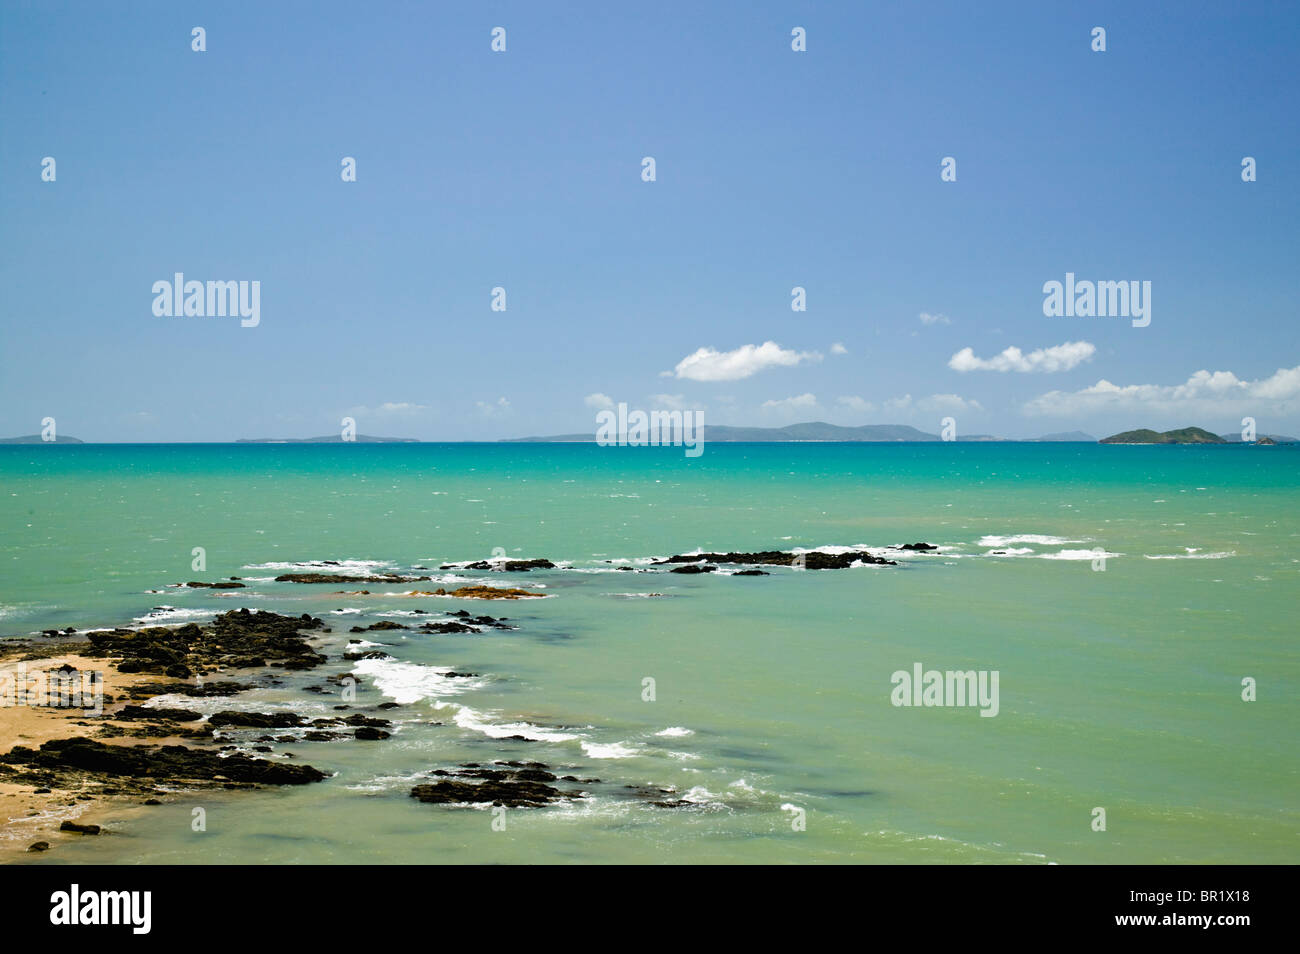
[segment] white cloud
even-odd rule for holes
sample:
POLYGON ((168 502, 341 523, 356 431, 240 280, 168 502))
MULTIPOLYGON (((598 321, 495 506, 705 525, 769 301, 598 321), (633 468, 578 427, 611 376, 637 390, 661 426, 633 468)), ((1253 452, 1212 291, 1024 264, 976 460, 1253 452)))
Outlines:
POLYGON ((772 340, 757 346, 748 344, 731 351, 722 352, 710 347, 703 347, 680 361, 675 367, 674 372, 677 378, 701 381, 728 381, 742 379, 768 368, 782 366, 793 366, 805 361, 818 361, 823 357, 817 352, 799 352, 782 348, 772 340))
POLYGON ((688 403, 683 394, 654 394, 650 396, 651 402, 657 406, 671 410, 683 410, 688 409, 688 403))
POLYGON ((583 401, 586 406, 595 409, 610 409, 614 407, 614 402, 609 396, 599 392, 595 392, 584 397, 583 401))
POLYGON ((982 405, 975 399, 965 399, 955 394, 934 394, 914 401, 910 394, 906 394, 901 397, 889 399, 883 405, 885 410, 895 412, 906 412, 910 414, 915 411, 926 413, 950 413, 960 411, 983 411, 982 405))
POLYGON ((950 325, 951 321, 948 317, 942 314, 934 314, 923 312, 918 315, 919 320, 926 325, 932 325, 937 324, 950 325))
POLYGON ((407 402, 386 402, 373 409, 367 406, 358 406, 351 408, 347 411, 347 415, 359 418, 363 416, 370 417, 383 415, 394 416, 403 416, 429 410, 428 406, 407 402))
POLYGON ((917 409, 924 412, 937 412, 982 411, 983 409, 979 402, 973 399, 965 399, 955 394, 934 394, 917 402, 917 409))
POLYGON ((490 403, 479 401, 476 404, 480 411, 489 416, 496 416, 507 413, 512 409, 510 403, 505 396, 498 398, 496 402, 490 403))
POLYGON ((1023 373, 1067 371, 1092 358, 1096 351, 1095 346, 1085 341, 1076 341, 1033 351, 1026 354, 1016 347, 1009 347, 994 357, 987 359, 976 358, 971 347, 964 348, 952 356, 947 365, 954 370, 964 372, 980 370, 1001 372, 1014 371, 1023 373))
POLYGON ((848 354, 848 350, 840 341, 832 344, 829 350, 832 355, 843 355, 848 354))
MULTIPOLYGON (((1200 370, 1191 375, 1184 384, 1169 386, 1150 384, 1116 385, 1104 379, 1089 387, 1074 392, 1052 391, 1028 401, 1023 409, 1026 414, 1062 416, 1101 411, 1130 411, 1177 412, 1190 415, 1220 416, 1229 415, 1292 414, 1300 407, 1300 366, 1288 369, 1279 369, 1270 377, 1253 381, 1241 380, 1233 372, 1200 370)), ((1134 426, 1146 426, 1139 422, 1134 426)))
POLYGON ((763 402, 761 407, 765 410, 772 410, 788 412, 813 409, 818 406, 816 396, 808 392, 800 395, 794 396, 779 400, 770 400, 763 402))
POLYGON ((837 403, 853 411, 864 413, 874 411, 875 405, 859 396, 842 396, 837 399, 837 403))

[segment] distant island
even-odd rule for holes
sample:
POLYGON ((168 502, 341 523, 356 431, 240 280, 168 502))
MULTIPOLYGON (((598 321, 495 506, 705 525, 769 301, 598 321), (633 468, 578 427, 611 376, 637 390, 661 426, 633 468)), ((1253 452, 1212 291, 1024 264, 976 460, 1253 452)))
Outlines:
MULTIPOLYGON (((937 442, 942 439, 938 434, 928 433, 908 425, 866 425, 851 427, 819 422, 807 422, 779 427, 757 427, 714 425, 703 425, 703 441, 710 442, 937 442)), ((581 433, 506 439, 502 442, 595 442, 594 430, 581 433)), ((1027 440, 1049 442, 1096 442, 1096 437, 1076 431, 1065 434, 1051 434, 1027 440)), ((1013 440, 984 434, 959 435, 956 440, 975 442, 999 442, 1013 440)))
POLYGON ((0 439, 0 444, 36 444, 49 443, 72 444, 80 444, 85 443, 76 437, 56 435, 56 439, 52 441, 45 441, 40 434, 33 434, 16 437, 0 439))
POLYGON ((1101 439, 1100 443, 1107 444, 1221 444, 1228 443, 1223 437, 1198 427, 1186 427, 1181 429, 1159 432, 1148 429, 1141 429, 1123 432, 1101 439))
MULTIPOLYGON (((1276 434, 1259 434, 1254 443, 1261 444, 1300 443, 1300 438, 1276 434)), ((1228 443, 1244 443, 1240 432, 1219 435, 1228 443)))
POLYGON ((358 434, 350 441, 344 441, 340 434, 303 438, 272 438, 238 439, 235 443, 348 443, 352 442, 363 443, 414 443, 419 441, 413 438, 383 437, 358 434))

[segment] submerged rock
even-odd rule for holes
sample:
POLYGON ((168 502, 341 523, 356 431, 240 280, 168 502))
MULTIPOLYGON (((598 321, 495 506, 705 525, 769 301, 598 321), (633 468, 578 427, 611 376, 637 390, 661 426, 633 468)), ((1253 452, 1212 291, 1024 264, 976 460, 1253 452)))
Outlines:
POLYGON ((713 565, 704 565, 692 563, 691 564, 675 567, 669 572, 683 574, 694 574, 711 573, 716 571, 717 567, 713 565))
POLYGON ((938 546, 922 542, 907 544, 892 547, 892 549, 904 550, 904 551, 925 552, 935 551, 939 549, 938 546))
POLYGON ((416 596, 447 596, 466 599, 503 599, 540 598, 547 595, 518 588, 499 588, 480 585, 462 587, 450 592, 443 588, 432 591, 417 591, 403 595, 416 596))
POLYGON ((195 588, 228 589, 244 588, 246 585, 241 582, 221 581, 210 583, 206 582, 190 581, 185 584, 186 587, 195 588))

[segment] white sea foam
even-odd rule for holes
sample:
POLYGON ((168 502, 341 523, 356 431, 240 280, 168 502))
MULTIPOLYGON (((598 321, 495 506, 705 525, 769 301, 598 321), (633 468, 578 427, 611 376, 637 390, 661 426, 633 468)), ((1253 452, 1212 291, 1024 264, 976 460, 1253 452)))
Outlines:
POLYGON ((259 564, 245 564, 243 569, 268 570, 317 569, 342 574, 374 570, 378 568, 396 566, 391 561, 357 560, 348 559, 346 560, 316 560, 292 562, 277 561, 259 564))
POLYGON ((186 609, 167 606, 156 607, 142 616, 134 618, 133 622, 137 624, 160 624, 172 622, 180 622, 216 616, 216 611, 199 609, 186 609))
POLYGON ((687 728, 676 726, 672 726, 655 733, 656 736, 667 737, 682 737, 694 734, 693 730, 687 728))
POLYGON ((447 673, 454 671, 451 667, 441 667, 402 662, 391 659, 363 659, 354 664, 354 670, 369 679, 380 692, 398 703, 406 704, 458 694, 485 686, 485 681, 479 678, 449 677, 447 673))
POLYGON ((984 555, 997 557, 1006 556, 1023 556, 1036 552, 1031 548, 1023 547, 1021 548, 1007 548, 1003 550, 995 551, 989 551, 984 555))
POLYGON ((1059 545, 1084 542, 1083 540, 1042 534, 1015 534, 1011 535, 984 535, 978 542, 978 546, 999 548, 1013 544, 1059 545))
POLYGON ((1064 550, 1054 553, 1039 554, 1038 559, 1069 561, 1088 561, 1102 557, 1108 559, 1120 557, 1122 554, 1093 549, 1095 550, 1064 550))
POLYGON ((532 741, 547 742, 560 742, 581 739, 580 735, 576 733, 549 727, 539 726, 526 722, 499 723, 492 721, 491 716, 470 707, 453 703, 434 702, 435 708, 440 709, 450 706, 456 708, 452 719, 459 727, 469 730, 479 732, 492 738, 506 738, 516 735, 532 741))
POLYGON ((637 750, 621 742, 609 743, 594 743, 583 740, 581 746, 585 754, 592 758, 601 759, 619 759, 632 757, 638 754, 637 750))
POLYGON ((1221 559, 1231 557, 1236 555, 1235 551, 1210 552, 1208 553, 1194 552, 1196 548, 1184 548, 1189 550, 1184 554, 1144 554, 1144 558, 1152 560, 1213 559, 1221 559))
POLYGON ((681 795, 681 800, 697 804, 705 804, 717 801, 720 797, 719 795, 711 792, 704 786, 695 786, 690 789, 681 795))

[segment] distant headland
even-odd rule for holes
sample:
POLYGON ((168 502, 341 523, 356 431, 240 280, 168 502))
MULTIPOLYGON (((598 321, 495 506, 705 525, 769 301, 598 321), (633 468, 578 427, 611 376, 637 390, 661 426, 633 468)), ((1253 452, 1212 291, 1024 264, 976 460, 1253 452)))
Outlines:
POLYGON ((34 434, 8 438, 0 438, 0 444, 34 444, 49 443, 72 444, 80 444, 85 443, 81 440, 72 436, 58 435, 52 440, 46 440, 39 434, 34 434))
POLYGON ((1101 439, 1101 444, 1211 444, 1252 443, 1266 446, 1281 443, 1296 443, 1298 439, 1281 435, 1259 435, 1255 441, 1245 443, 1240 434, 1217 435, 1205 429, 1193 426, 1163 432, 1159 432, 1149 429, 1140 429, 1123 432, 1101 439))
MULTIPOLYGON (((843 426, 820 422, 806 422, 779 427, 704 425, 702 439, 707 442, 935 442, 941 441, 940 435, 922 431, 909 425, 877 425, 843 426)), ((506 442, 536 442, 559 443, 595 442, 595 430, 588 432, 506 439, 506 442)), ((1032 442, 1096 442, 1096 438, 1080 431, 1047 435, 1026 440, 1032 442)), ((973 442, 997 442, 1018 440, 983 434, 959 435, 955 440, 973 442)))
POLYGON ((416 438, 384 437, 358 434, 345 441, 340 434, 304 438, 266 438, 238 439, 235 443, 349 443, 353 442, 362 443, 412 443, 419 442, 416 438))

